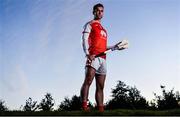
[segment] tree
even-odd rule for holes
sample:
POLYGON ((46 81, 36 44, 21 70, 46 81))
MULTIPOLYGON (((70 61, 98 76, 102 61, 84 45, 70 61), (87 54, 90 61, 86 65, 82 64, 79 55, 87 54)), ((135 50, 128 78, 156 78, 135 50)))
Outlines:
POLYGON ((37 104, 37 101, 32 101, 32 98, 29 97, 26 101, 26 104, 23 108, 24 111, 34 111, 39 107, 35 104, 37 104))
POLYGON ((166 87, 161 85, 160 87, 161 87, 162 92, 162 96, 158 95, 155 93, 154 92, 156 102, 157 104, 158 109, 162 110, 165 109, 172 109, 180 107, 178 104, 178 103, 180 99, 179 97, 180 97, 178 92, 177 91, 175 95, 174 90, 175 89, 169 90, 171 91, 166 91, 165 88, 166 87))
POLYGON ((59 106, 58 111, 62 111, 65 110, 70 111, 70 107, 71 103, 70 99, 67 97, 65 97, 63 102, 61 102, 61 104, 59 106))
POLYGON ((148 109, 152 110, 156 110, 157 108, 156 104, 156 100, 154 99, 149 102, 149 106, 148 109))
POLYGON ((52 111, 53 109, 54 104, 54 100, 51 95, 52 94, 48 93, 44 96, 46 97, 43 99, 42 100, 39 105, 38 105, 40 110, 47 111, 52 111))
POLYGON ((0 101, 0 112, 5 111, 9 110, 8 109, 5 104, 5 101, 1 100, 0 101))
POLYGON ((140 91, 135 87, 130 87, 128 91, 128 98, 127 96, 128 101, 130 104, 131 108, 136 109, 141 109, 149 107, 148 106, 148 104, 145 98, 140 95, 140 91))
POLYGON ((106 108, 109 109, 113 109, 122 108, 126 108, 128 107, 127 102, 127 94, 128 88, 126 84, 124 82, 118 81, 118 83, 115 88, 116 89, 112 89, 112 98, 113 96, 112 101, 111 99, 108 103, 107 101, 106 108))
POLYGON ((71 100, 71 107, 70 105, 71 110, 80 110, 81 108, 81 100, 80 96, 78 96, 74 95, 71 100))
POLYGON ((58 111, 62 111, 66 110, 67 111, 76 110, 80 110, 81 108, 81 101, 80 96, 77 96, 75 95, 71 97, 73 98, 69 99, 68 97, 65 97, 63 102, 61 102, 61 104, 59 106, 58 111))
POLYGON ((140 95, 140 91, 135 87, 131 87, 126 85, 124 82, 120 81, 118 81, 118 83, 115 88, 116 89, 112 89, 112 98, 111 100, 107 102, 106 107, 108 109, 126 108, 131 109, 139 109, 143 108, 143 109, 148 107, 148 104, 145 98, 140 95))

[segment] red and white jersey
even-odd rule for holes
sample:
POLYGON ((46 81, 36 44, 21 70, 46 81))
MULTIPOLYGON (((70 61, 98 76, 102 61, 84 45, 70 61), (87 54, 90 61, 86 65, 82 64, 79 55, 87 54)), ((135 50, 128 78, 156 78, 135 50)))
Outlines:
MULTIPOLYGON (((93 20, 85 24, 82 38, 83 40, 83 47, 85 54, 96 55, 103 52, 107 50, 107 33, 106 31, 98 21, 93 20)), ((106 55, 102 56, 101 57, 105 59, 106 59, 106 55)))

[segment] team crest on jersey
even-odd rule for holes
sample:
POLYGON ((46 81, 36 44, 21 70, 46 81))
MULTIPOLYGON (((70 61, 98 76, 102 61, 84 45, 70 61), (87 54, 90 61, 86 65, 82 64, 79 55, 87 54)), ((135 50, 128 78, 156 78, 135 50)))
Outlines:
POLYGON ((103 37, 107 37, 107 35, 105 31, 103 30, 102 29, 100 33, 103 37))

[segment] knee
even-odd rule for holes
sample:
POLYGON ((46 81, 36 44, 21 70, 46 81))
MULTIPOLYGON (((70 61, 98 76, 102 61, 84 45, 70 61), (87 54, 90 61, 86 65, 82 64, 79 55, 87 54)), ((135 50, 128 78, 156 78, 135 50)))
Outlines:
POLYGON ((93 81, 89 79, 87 80, 86 80, 84 84, 90 86, 92 82, 93 81))
POLYGON ((100 85, 96 87, 98 91, 103 91, 104 90, 104 86, 102 85, 100 85))

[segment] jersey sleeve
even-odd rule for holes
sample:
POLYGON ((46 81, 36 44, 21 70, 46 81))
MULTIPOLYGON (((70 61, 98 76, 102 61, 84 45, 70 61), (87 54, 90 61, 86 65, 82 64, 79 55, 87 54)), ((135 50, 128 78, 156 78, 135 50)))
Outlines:
POLYGON ((88 41, 91 30, 91 26, 90 23, 86 23, 88 24, 85 24, 82 37, 82 41, 83 49, 86 55, 90 54, 89 53, 88 49, 89 47, 89 42, 88 41))

